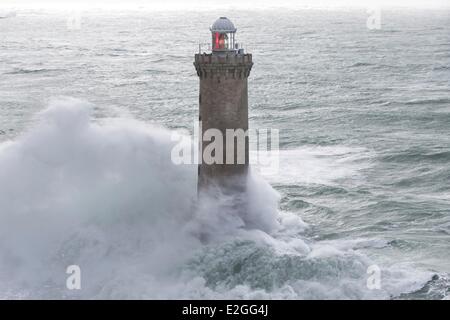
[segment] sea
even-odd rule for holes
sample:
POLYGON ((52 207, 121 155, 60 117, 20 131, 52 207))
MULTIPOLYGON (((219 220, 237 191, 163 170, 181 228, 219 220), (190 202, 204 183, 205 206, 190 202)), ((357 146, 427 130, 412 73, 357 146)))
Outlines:
POLYGON ((60 11, 40 9, 22 9, 0 15, 0 299, 450 299, 450 9, 379 8, 371 11, 364 8, 252 8, 245 9, 97 10, 60 11), (209 27, 219 16, 227 16, 237 27, 236 41, 253 57, 254 65, 248 80, 250 128, 279 130, 278 168, 269 173, 252 166, 248 195, 249 209, 244 217, 230 209, 233 197, 224 196, 199 206, 196 202, 197 165, 176 165, 171 159, 174 132, 190 133, 199 113, 198 101, 199 81, 193 65, 194 54, 208 49, 209 27), (78 271, 80 286, 73 287, 73 269, 78 271))

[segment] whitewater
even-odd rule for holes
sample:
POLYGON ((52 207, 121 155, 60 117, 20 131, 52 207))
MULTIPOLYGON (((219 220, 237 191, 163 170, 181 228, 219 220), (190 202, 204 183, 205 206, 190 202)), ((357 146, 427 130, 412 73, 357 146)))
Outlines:
POLYGON ((189 129, 198 115, 198 84, 192 62, 198 41, 189 35, 200 33, 208 40, 208 23, 222 14, 210 11, 181 13, 173 12, 83 13, 80 31, 67 29, 67 14, 25 10, 1 21, 0 72, 0 298, 5 299, 114 299, 448 299, 450 286, 450 189, 449 12, 386 11, 383 29, 370 33, 365 27, 365 12, 350 10, 331 12, 317 10, 229 12, 239 29, 241 39, 254 55, 255 65, 249 80, 250 126, 280 129, 280 171, 264 175, 253 165, 248 183, 249 211, 242 217, 232 210, 234 198, 223 195, 218 202, 214 196, 198 207, 196 190, 197 166, 173 164, 170 157, 174 143, 171 133, 180 128, 189 129), (82 272, 82 290, 66 289, 66 267, 79 264, 82 272), (381 269, 381 287, 375 290, 367 285, 371 265, 381 269))

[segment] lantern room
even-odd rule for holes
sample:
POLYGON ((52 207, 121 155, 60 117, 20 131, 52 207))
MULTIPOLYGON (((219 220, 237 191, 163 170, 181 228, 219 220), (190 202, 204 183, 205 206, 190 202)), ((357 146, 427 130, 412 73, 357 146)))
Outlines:
POLYGON ((235 51, 235 34, 237 30, 232 22, 228 18, 224 17, 220 17, 220 18, 216 20, 210 29, 212 33, 212 44, 213 52, 220 52, 235 51))

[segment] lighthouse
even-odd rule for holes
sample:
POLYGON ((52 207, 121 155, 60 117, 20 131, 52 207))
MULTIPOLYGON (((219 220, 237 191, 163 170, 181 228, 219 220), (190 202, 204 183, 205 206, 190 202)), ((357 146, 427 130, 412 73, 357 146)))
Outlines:
POLYGON ((245 180, 247 176, 249 163, 248 110, 248 78, 253 64, 252 55, 244 52, 235 41, 236 29, 233 23, 227 17, 219 17, 210 28, 211 34, 211 52, 200 52, 195 55, 194 65, 200 80, 199 99, 199 120, 201 127, 201 132, 199 146, 202 158, 198 168, 198 191, 218 186, 223 191, 239 191, 245 188, 245 180))

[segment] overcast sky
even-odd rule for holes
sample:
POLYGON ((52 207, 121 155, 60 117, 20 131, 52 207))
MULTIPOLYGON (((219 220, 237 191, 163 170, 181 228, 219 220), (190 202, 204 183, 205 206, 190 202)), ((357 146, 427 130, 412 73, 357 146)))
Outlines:
POLYGON ((222 0, 218 1, 204 0, 110 0, 0 0, 0 5, 16 7, 48 7, 53 8, 86 7, 93 7, 128 8, 135 8, 142 6, 151 8, 170 9, 186 9, 198 7, 216 8, 231 7, 243 7, 248 8, 254 7, 258 8, 267 7, 325 7, 348 6, 360 6, 366 7, 375 5, 388 6, 396 6, 419 7, 424 8, 428 7, 432 8, 439 7, 450 7, 450 0, 250 0, 222 0))

